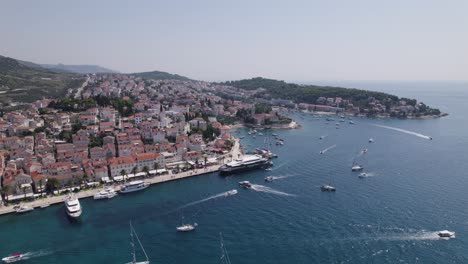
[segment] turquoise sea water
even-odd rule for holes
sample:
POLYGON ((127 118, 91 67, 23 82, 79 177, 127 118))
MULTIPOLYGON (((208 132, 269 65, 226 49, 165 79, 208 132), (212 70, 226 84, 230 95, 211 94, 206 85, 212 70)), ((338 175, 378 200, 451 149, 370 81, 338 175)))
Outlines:
MULTIPOLYGON (((120 196, 108 201, 81 200, 84 211, 80 222, 70 222, 61 204, 22 215, 9 215, 0 217, 0 255, 5 256, 14 251, 33 252, 37 255, 23 263, 125 263, 131 260, 128 223, 130 218, 153 263, 220 263, 219 232, 222 232, 232 263, 468 263, 468 191, 468 118, 466 114, 468 98, 468 83, 440 83, 354 82, 335 84, 391 92, 401 96, 414 97, 451 114, 441 119, 403 120, 354 118, 355 126, 345 123, 337 130, 333 121, 326 125, 324 118, 296 115, 303 128, 298 130, 273 131, 286 141, 283 147, 272 146, 279 156, 272 171, 256 171, 229 177, 222 177, 214 174, 152 186, 143 192, 120 196), (198 222, 198 229, 192 233, 177 233, 174 228, 180 224, 182 214, 187 222, 198 222), (362 164, 371 177, 360 179, 350 169, 354 159, 362 164), (376 124, 400 128, 434 137, 432 141, 413 135, 374 126, 376 124), (444 229, 456 231, 456 239, 438 240, 436 232, 444 229), (234 188, 240 190, 237 195, 196 202, 234 188), (331 180, 337 188, 336 193, 321 192, 319 186, 331 180), (239 189, 237 182, 247 179, 256 185, 254 190, 239 189), (266 184, 263 178, 270 175, 284 177, 266 184), (319 151, 336 144, 334 148, 321 155, 319 151), (362 148, 368 148, 368 154, 358 156, 362 148), (368 138, 374 138, 374 143, 368 144, 368 138)), ((241 128, 236 134, 247 136, 242 141, 248 150, 264 144, 264 137, 259 136, 255 139, 246 135, 246 130, 241 128)))

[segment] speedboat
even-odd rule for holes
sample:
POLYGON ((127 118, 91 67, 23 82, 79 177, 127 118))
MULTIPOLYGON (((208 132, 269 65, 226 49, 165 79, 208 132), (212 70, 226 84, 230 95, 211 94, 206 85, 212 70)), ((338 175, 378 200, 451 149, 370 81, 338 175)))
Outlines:
POLYGON ((272 169, 271 168, 267 168, 267 169, 264 170, 266 171, 272 171, 272 169))
POLYGON ((239 185, 245 188, 251 188, 252 184, 248 181, 242 181, 238 183, 240 184, 239 185))
POLYGON ((263 179, 267 182, 272 182, 274 180, 273 176, 268 176, 263 179))
POLYGON ((359 165, 355 165, 351 167, 352 171, 358 171, 363 170, 363 167, 359 165))
POLYGON ((455 232, 450 231, 446 230, 443 230, 438 232, 439 237, 444 238, 451 238, 455 237, 455 232))
POLYGON ((263 133, 259 132, 261 133, 258 133, 259 136, 263 136, 263 133))
POLYGON ((109 199, 114 197, 118 194, 117 193, 113 188, 106 188, 102 190, 93 195, 94 200, 107 199, 109 199))
POLYGON ((25 259, 26 255, 26 254, 19 252, 15 252, 6 257, 2 258, 2 261, 6 263, 11 263, 25 259))
POLYGON ((357 176, 360 178, 365 178, 369 176, 367 173, 363 172, 364 173, 361 173, 357 176))
POLYGON ((45 204, 40 206, 41 209, 46 208, 50 206, 50 204, 45 204))
POLYGON ((34 208, 26 205, 22 205, 18 206, 14 208, 16 213, 24 213, 29 212, 33 210, 34 210, 34 208))
POLYGON ((372 143, 374 141, 371 137, 369 140, 369 143, 372 143))
POLYGON ((63 202, 65 203, 66 211, 69 216, 73 218, 78 218, 82 213, 82 211, 80 203, 78 199, 75 195, 71 194, 66 198, 67 199, 63 202))
POLYGON ((176 227, 176 230, 179 232, 187 232, 195 230, 195 228, 197 225, 197 223, 192 224, 194 225, 190 224, 184 224, 180 226, 176 227))
POLYGON ((278 134, 274 133, 272 133, 272 136, 278 136, 278 134))
POLYGON ((333 186, 328 184, 324 184, 326 185, 323 185, 320 187, 322 191, 331 191, 329 192, 333 191, 336 191, 336 187, 333 186))
POLYGON ((225 193, 225 196, 229 196, 237 194, 239 192, 235 189, 228 191, 225 193))
POLYGON ((349 121, 349 124, 356 124, 352 121, 349 121))

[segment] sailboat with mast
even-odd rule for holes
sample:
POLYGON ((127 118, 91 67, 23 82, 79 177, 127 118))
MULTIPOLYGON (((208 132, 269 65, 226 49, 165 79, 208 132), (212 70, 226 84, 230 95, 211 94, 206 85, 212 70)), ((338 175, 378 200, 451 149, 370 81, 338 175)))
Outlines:
POLYGON ((150 262, 145 250, 141 242, 138 237, 138 236, 134 228, 133 227, 131 221, 130 224, 130 233, 131 239, 132 253, 133 260, 125 264, 149 264, 150 262), (136 256, 135 245, 134 241, 135 237, 140 247, 146 258, 146 260, 144 261, 138 261, 137 263, 136 256))
POLYGON ((220 244, 221 252, 220 263, 225 264, 231 264, 231 262, 226 248, 224 244, 222 233, 220 233, 220 244))

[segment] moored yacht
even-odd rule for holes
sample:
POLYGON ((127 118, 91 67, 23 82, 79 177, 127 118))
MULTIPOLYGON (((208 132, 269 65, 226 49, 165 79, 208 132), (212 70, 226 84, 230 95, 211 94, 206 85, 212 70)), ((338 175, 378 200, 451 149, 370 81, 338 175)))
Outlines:
POLYGON ((142 190, 146 189, 149 185, 150 184, 140 180, 136 180, 138 181, 131 181, 127 183, 120 189, 120 193, 128 193, 142 190))
POLYGON ((220 167, 220 174, 222 175, 226 175, 235 173, 245 171, 261 168, 264 169, 270 167, 273 163, 267 159, 269 158, 265 158, 259 155, 246 155, 241 159, 237 159, 230 162, 220 167))
POLYGON ((118 194, 117 193, 113 188, 106 188, 102 190, 93 195, 94 200, 107 199, 109 199, 114 197, 118 194))
POLYGON ((29 212, 34 210, 34 208, 26 205, 21 205, 14 207, 16 213, 24 213, 29 212))
POLYGON ((65 199, 64 204, 65 202, 66 211, 69 216, 73 218, 79 218, 82 213, 82 211, 80 203, 77 197, 73 194, 69 194, 69 196, 65 199))
POLYGON ((369 140, 369 143, 372 143, 374 141, 371 137, 369 140))

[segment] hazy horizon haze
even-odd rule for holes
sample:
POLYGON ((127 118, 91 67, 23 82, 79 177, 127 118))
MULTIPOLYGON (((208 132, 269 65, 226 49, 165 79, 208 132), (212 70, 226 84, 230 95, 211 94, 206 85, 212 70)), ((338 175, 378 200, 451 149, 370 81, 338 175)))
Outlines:
POLYGON ((202 80, 213 81, 241 79, 259 76, 290 81, 307 82, 317 80, 468 80, 468 15, 468 1, 456 0, 447 2, 418 0, 412 1, 396 0, 391 2, 364 0, 348 2, 312 1, 238 1, 234 2, 222 1, 136 1, 131 3, 124 1, 26 1, 3 1, 0 13, 1 55, 43 64, 95 64, 122 72, 164 71, 202 80))

